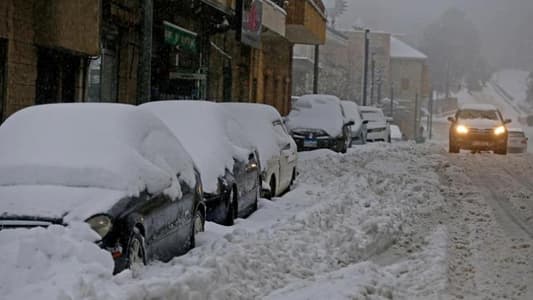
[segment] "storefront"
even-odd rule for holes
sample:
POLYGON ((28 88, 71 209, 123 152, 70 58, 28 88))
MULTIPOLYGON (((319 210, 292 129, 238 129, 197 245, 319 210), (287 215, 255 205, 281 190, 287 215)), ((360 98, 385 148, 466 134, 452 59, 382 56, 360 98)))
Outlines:
POLYGON ((152 98, 155 100, 178 99, 204 99, 206 95, 207 68, 202 64, 202 52, 200 48, 198 34, 168 21, 164 20, 161 25, 156 27, 154 31, 154 57, 152 65, 153 70, 152 91, 152 98))
POLYGON ((5 102, 6 86, 6 69, 7 47, 7 40, 3 39, 0 38, 0 124, 2 121, 3 115, 5 102))

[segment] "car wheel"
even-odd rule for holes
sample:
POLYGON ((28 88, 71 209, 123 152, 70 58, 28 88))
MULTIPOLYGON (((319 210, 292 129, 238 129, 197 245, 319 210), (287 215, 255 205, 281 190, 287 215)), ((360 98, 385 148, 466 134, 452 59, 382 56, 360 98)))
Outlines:
POLYGON ((193 226, 191 231, 190 244, 190 249, 194 248, 196 244, 196 237, 200 232, 204 232, 205 230, 205 223, 203 215, 199 207, 196 211, 195 216, 193 222, 193 226))
POLYGON ((230 226, 234 225, 234 221, 236 218, 237 207, 235 194, 234 190, 236 189, 232 188, 229 192, 226 202, 227 209, 226 210, 226 217, 223 225, 230 226))
POLYGON ((276 179, 274 175, 271 178, 269 185, 270 189, 270 192, 267 193, 267 199, 271 200, 272 198, 276 196, 276 179))
POLYGON ((460 151, 459 147, 453 142, 454 141, 450 139, 449 142, 449 153, 459 153, 460 151))
POLYGON ((126 253, 127 261, 126 268, 130 269, 134 273, 138 272, 141 269, 146 265, 146 256, 144 238, 141 233, 138 227, 134 227, 130 238, 128 244, 126 253))
POLYGON ((291 180, 290 183, 289 188, 293 185, 295 180, 296 180, 296 169, 293 169, 292 174, 291 180))
POLYGON ((497 149, 493 152, 495 152, 495 154, 502 155, 506 155, 508 151, 507 152, 507 148, 505 145, 504 147, 497 149))

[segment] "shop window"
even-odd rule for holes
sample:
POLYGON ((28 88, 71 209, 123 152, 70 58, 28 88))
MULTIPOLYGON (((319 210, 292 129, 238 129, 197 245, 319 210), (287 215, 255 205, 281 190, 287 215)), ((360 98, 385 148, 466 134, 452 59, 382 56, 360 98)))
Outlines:
POLYGON ((50 49, 41 48, 38 52, 36 94, 36 104, 41 104, 61 102, 74 102, 76 99, 76 81, 80 66, 80 57, 50 49))
POLYGON ((4 114, 3 115, 4 110, 5 102, 4 104, 5 98, 4 100, 6 89, 6 81, 5 83, 6 74, 7 42, 6 40, 2 39, 0 39, 0 122, 2 122, 4 114))

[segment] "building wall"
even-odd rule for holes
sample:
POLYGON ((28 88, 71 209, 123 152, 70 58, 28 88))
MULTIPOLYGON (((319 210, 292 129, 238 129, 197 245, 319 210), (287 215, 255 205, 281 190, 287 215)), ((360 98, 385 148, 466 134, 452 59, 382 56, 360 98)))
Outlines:
POLYGON ((25 107, 35 104, 35 95, 37 72, 37 49, 33 42, 35 33, 33 29, 33 1, 5 0, 0 3, 0 36, 7 39, 7 57, 6 61, 7 69, 6 74, 5 101, 3 105, 3 113, 2 120, 4 120, 13 113, 25 107))

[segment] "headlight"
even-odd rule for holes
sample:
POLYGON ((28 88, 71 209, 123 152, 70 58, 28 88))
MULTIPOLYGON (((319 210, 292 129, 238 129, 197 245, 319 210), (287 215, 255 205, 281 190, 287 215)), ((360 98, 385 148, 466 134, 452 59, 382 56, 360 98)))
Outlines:
POLYGON ((463 125, 458 125, 456 128, 456 132, 460 134, 467 134, 469 131, 467 127, 463 125))
POLYGON ((105 215, 98 215, 91 218, 86 221, 95 232, 96 232, 103 238, 111 231, 112 227, 112 223, 111 218, 105 215))
POLYGON ((503 126, 501 126, 494 129, 494 134, 496 135, 500 135, 505 133, 506 132, 506 128, 503 126))

